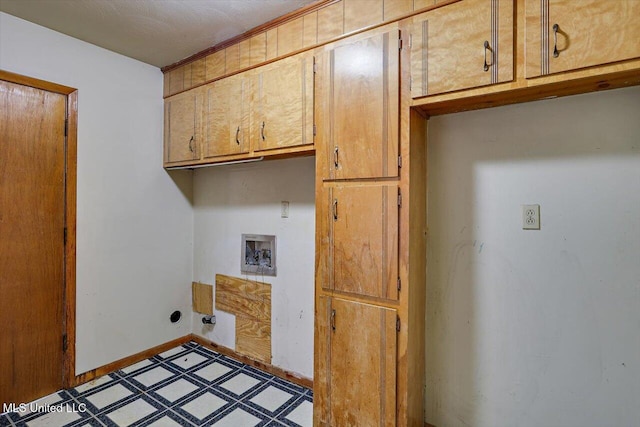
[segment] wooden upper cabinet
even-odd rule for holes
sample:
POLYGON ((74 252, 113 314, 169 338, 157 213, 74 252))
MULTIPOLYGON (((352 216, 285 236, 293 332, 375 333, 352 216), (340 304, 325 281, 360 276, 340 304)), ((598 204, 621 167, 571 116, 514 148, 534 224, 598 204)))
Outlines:
POLYGON ((396 426, 396 414, 397 310, 331 297, 320 297, 317 312, 317 321, 318 346, 316 360, 316 393, 314 399, 314 425, 347 426, 396 426))
POLYGON ((526 77, 529 78, 632 59, 640 58, 640 0, 614 0, 610 1, 594 0, 526 0, 526 77))
POLYGON ((174 163, 186 162, 200 159, 202 100, 202 92, 198 90, 191 90, 165 99, 164 138, 164 161, 165 165, 170 165, 174 163))
POLYGON ((510 81, 514 79, 513 54, 514 33, 513 20, 513 1, 497 0, 465 0, 424 13, 415 17, 413 21, 411 63, 411 79, 412 94, 414 98, 510 81))
POLYGON ((249 139, 248 89, 249 84, 243 73, 211 83, 206 86, 206 93, 204 125, 204 157, 209 158, 237 154, 248 153, 250 148, 249 139))
POLYGON ((337 186, 329 189, 331 207, 328 211, 330 216, 330 247, 332 262, 332 272, 331 288, 338 291, 384 299, 397 300, 398 294, 398 185, 377 185, 337 186))
POLYGON ((314 86, 313 57, 310 52, 290 57, 256 69, 252 76, 251 101, 250 117, 252 146, 254 151, 260 151, 313 144, 313 116, 314 86))
POLYGON ((318 63, 316 79, 318 100, 316 104, 317 142, 317 150, 325 150, 323 175, 330 179, 393 177, 398 175, 399 83, 400 31, 383 27, 382 31, 361 34, 327 46, 317 59, 318 63))

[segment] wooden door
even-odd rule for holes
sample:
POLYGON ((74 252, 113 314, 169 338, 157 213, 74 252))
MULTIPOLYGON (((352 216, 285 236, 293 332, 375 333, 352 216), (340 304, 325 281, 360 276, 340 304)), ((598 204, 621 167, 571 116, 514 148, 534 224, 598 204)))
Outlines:
POLYGON ((379 298, 396 300, 398 296, 398 185, 386 185, 336 186, 331 189, 332 210, 330 209, 332 269, 332 286, 334 290, 379 298))
POLYGON ((316 103, 316 117, 322 117, 318 124, 322 140, 320 147, 326 150, 325 174, 331 179, 394 177, 398 175, 399 80, 399 30, 393 30, 360 37, 356 40, 339 43, 321 55, 316 78, 321 81, 321 100, 316 103))
POLYGON ((617 0, 613 1, 591 0, 526 0, 526 77, 529 78, 631 59, 640 58, 640 0, 617 0))
POLYGON ((0 80, 0 326, 0 402, 27 402, 63 388, 63 336, 65 253, 64 235, 65 229, 65 136, 66 96, 0 80))
POLYGON ((412 98, 494 84, 513 80, 513 1, 485 0, 466 0, 425 13, 414 18, 412 34, 411 74, 412 80, 412 98))
POLYGON ((253 79, 251 114, 251 122, 252 142, 254 151, 260 151, 313 144, 313 121, 314 87, 313 58, 309 53, 305 53, 281 60, 258 69, 253 79))
POLYGON ((318 322, 324 325, 319 329, 326 332, 326 336, 320 338, 320 348, 317 357, 323 361, 318 366, 324 370, 317 372, 317 395, 321 396, 314 411, 316 420, 315 424, 324 424, 334 426, 395 426, 396 419, 397 312, 393 309, 330 297, 320 297, 319 304, 318 322))
POLYGON ((165 164, 169 164, 196 160, 200 158, 200 124, 202 111, 200 105, 202 101, 201 91, 194 89, 165 99, 165 125, 164 134, 165 164))
POLYGON ((223 79, 207 85, 206 90, 206 99, 204 123, 204 157, 208 158, 238 154, 248 153, 250 145, 248 128, 249 124, 248 105, 248 89, 249 83, 246 79, 244 74, 240 74, 223 79))

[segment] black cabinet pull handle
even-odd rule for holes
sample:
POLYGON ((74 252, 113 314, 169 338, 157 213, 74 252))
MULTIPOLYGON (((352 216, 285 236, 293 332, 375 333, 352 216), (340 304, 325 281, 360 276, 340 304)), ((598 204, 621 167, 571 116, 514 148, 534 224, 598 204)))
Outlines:
POLYGON ((335 308, 331 313, 331 327, 334 332, 336 329, 336 325, 335 321, 336 313, 335 308))
POLYGON ((236 140, 237 145, 240 145, 240 142, 238 136, 239 138, 240 127, 237 127, 236 134, 235 138, 236 140))
POLYGON ((265 123, 263 120, 261 128, 261 137, 263 141, 266 139, 264 131, 265 127, 265 123))
POLYGON ((333 215, 334 221, 337 221, 338 219, 338 200, 336 199, 334 199, 333 204, 333 215))
POLYGON ((490 47, 489 42, 485 40, 484 43, 484 65, 483 69, 486 73, 489 69, 489 65, 487 61, 487 51, 490 51, 490 47))
POLYGON ((339 149, 337 145, 334 150, 334 165, 335 169, 338 169, 339 163, 338 159, 339 153, 339 149))
POLYGON ((557 45, 557 35, 559 31, 559 26, 557 23, 553 25, 554 37, 554 48, 553 55, 555 58, 559 57, 559 51, 557 45))
POLYGON ((189 142, 189 149, 192 154, 194 151, 193 143, 194 139, 194 136, 191 136, 191 138, 189 142))

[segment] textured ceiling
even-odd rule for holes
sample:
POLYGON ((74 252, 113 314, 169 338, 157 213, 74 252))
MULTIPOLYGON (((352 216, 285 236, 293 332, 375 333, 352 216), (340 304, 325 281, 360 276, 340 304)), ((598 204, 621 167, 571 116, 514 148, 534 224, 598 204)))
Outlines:
POLYGON ((160 67, 168 65, 308 4, 315 0, 0 0, 0 11, 4 12, 150 64, 160 67))

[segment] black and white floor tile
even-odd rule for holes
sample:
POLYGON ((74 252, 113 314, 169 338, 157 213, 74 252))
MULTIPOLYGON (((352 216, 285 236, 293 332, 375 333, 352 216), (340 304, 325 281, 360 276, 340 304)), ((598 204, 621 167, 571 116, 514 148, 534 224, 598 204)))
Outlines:
POLYGON ((0 427, 28 427, 143 426, 147 427, 194 426, 244 427, 263 426, 275 427, 312 425, 313 396, 312 391, 246 365, 194 343, 190 342, 75 388, 58 392, 25 406, 22 410, 0 414, 0 427))

